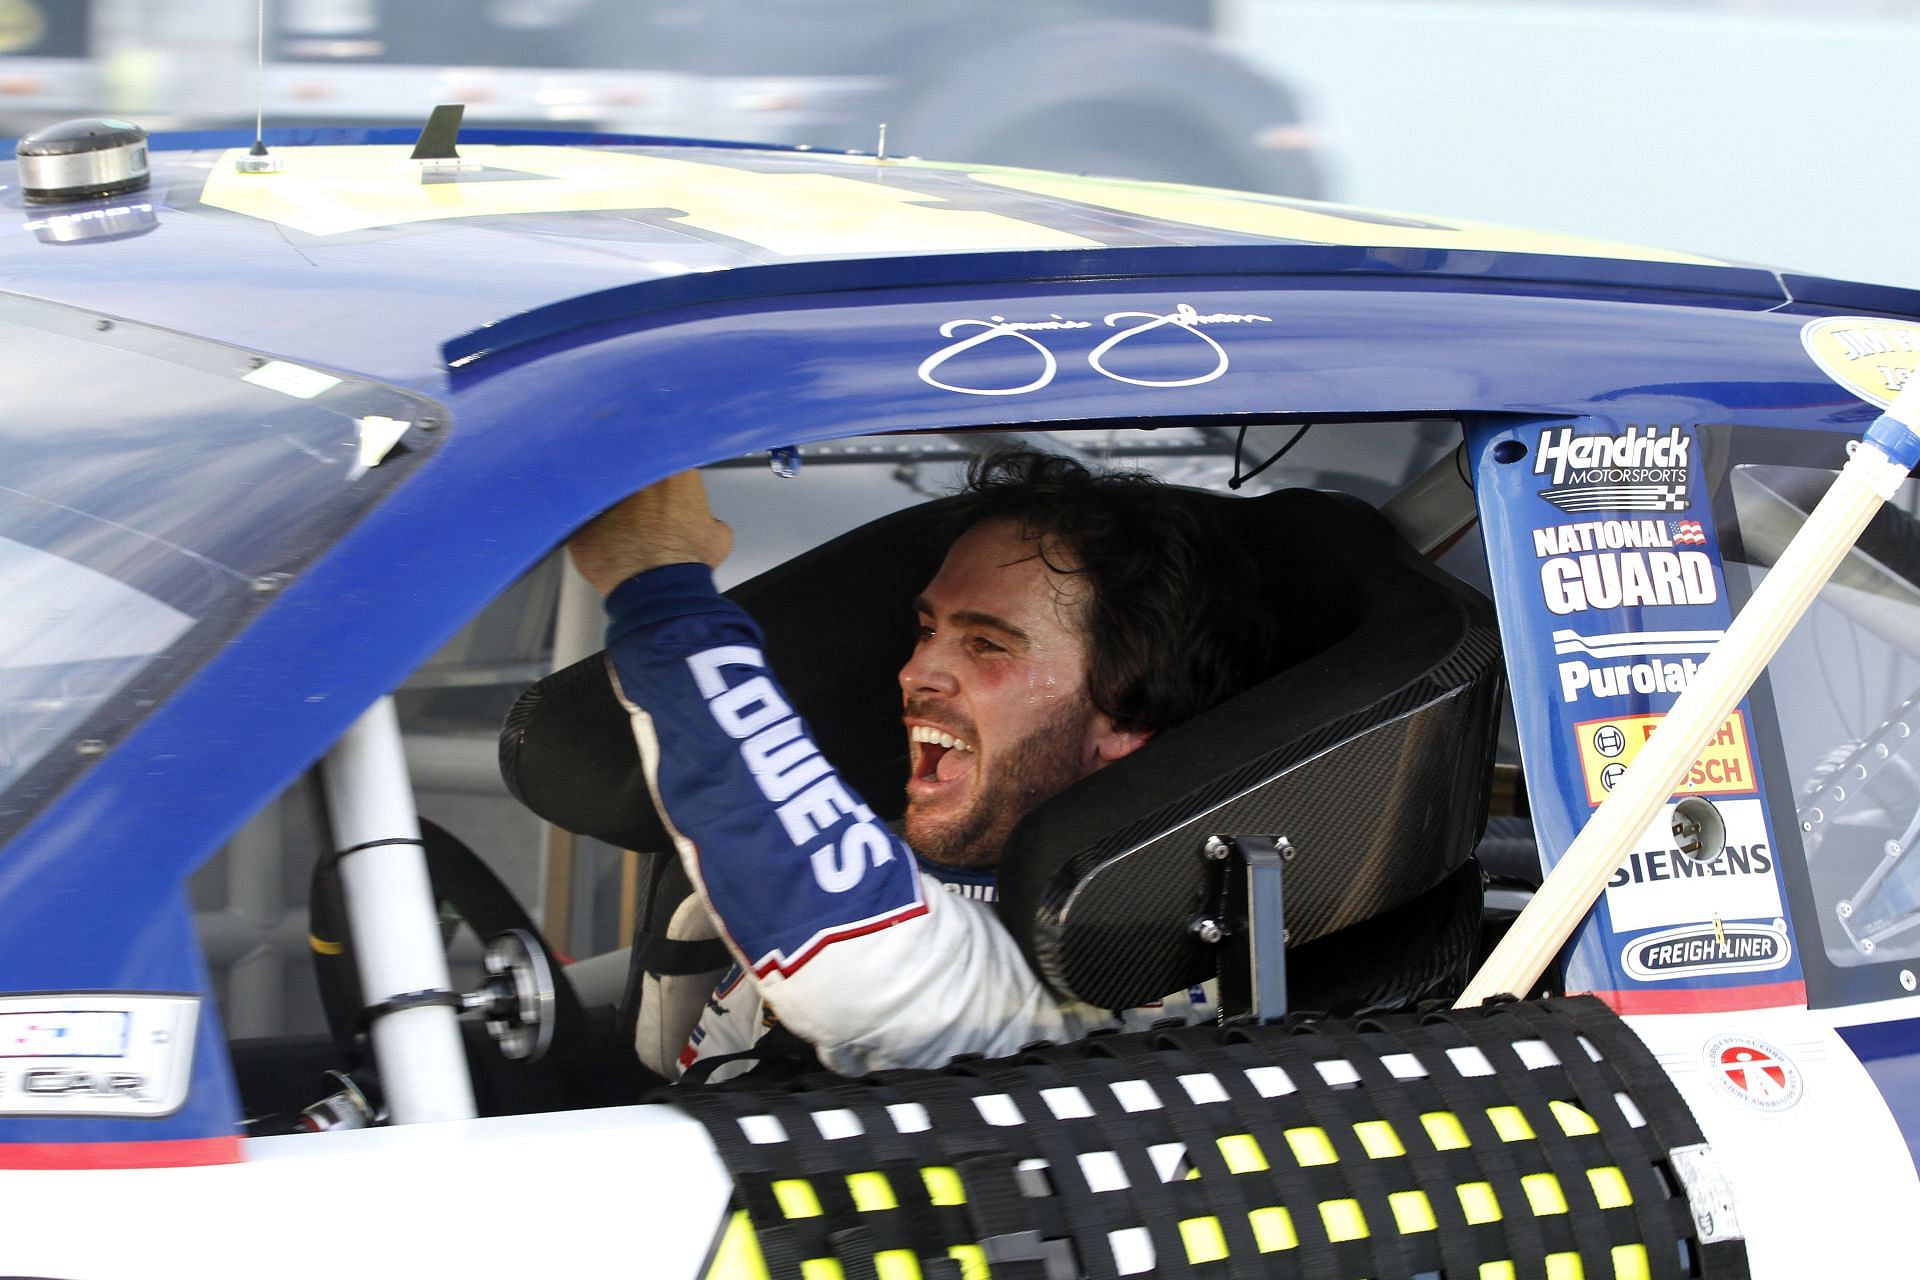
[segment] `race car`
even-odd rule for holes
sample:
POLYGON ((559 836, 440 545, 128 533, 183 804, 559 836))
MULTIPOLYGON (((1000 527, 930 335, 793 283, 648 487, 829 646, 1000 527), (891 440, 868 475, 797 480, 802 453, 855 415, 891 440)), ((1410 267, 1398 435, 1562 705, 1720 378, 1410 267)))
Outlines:
POLYGON ((856 155, 584 135, 461 132, 447 118, 420 130, 154 137, 125 121, 81 121, 24 139, 0 186, 0 1042, 0 1273, 53 1277, 621 1268, 662 1276, 1791 1276, 1902 1259, 1915 1206, 1916 898, 1908 855, 1920 826, 1914 457, 1885 410, 1920 366, 1920 294, 1611 243, 1198 188, 856 155), (1229 522, 1258 567, 1238 582, 1284 621, 1269 677, 1038 808, 1010 843, 999 916, 1055 993, 1116 1009, 1215 981, 1220 1019, 856 1079, 805 1077, 770 1089, 663 1086, 635 1055, 638 1002, 713 961, 674 929, 686 896, 598 653, 599 607, 555 554, 572 529, 652 481, 700 466, 741 541, 725 585, 766 627, 768 656, 833 762, 882 817, 898 815, 906 749, 893 677, 956 471, 1009 439, 1091 460, 1148 466, 1229 522), (1513 908, 1559 894, 1587 831, 1652 789, 1564 943, 1513 908), (1827 490, 1864 457, 1884 487, 1818 574, 1803 568, 1827 490), (1446 1008, 1488 945, 1544 935, 1556 962, 1446 1008), (1763 675, 1725 684, 1775 581, 1807 585, 1763 675), (1724 684, 1726 703, 1662 774, 1662 736, 1724 684))

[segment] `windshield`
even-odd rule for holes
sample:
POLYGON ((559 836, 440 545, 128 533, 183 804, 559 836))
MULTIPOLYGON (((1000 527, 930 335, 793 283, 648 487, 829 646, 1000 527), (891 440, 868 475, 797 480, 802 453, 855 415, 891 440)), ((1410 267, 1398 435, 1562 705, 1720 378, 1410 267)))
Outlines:
MULTIPOLYGON (((1806 862, 1813 920, 1799 919, 1802 947, 1810 949, 1814 923, 1827 962, 1843 970, 1920 958, 1920 745, 1920 546, 1920 484, 1910 479, 1872 522, 1768 669, 1771 693, 1806 862)), ((1732 467, 1729 485, 1745 555, 1726 559, 1730 579, 1743 570, 1748 591, 1773 562, 1833 480, 1833 470, 1755 463, 1732 467)))
POLYGON ((6 837, 117 740, 392 485, 430 437, 414 425, 438 413, 429 402, 388 388, 50 304, 0 297, 0 579, 7 603, 0 613, 0 838, 6 837))

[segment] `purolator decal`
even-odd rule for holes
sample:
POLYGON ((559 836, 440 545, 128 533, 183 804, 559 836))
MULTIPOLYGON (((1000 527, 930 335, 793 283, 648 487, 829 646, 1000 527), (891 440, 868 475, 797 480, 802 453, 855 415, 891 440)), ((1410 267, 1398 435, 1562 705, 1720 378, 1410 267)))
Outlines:
MULTIPOLYGON (((1100 324, 1116 330, 1084 355, 1085 364, 1094 372, 1113 381, 1146 388, 1172 388, 1209 383, 1224 375, 1231 364, 1225 347, 1205 330, 1210 327, 1271 323, 1271 316, 1229 312, 1202 313, 1184 301, 1168 312, 1122 311, 1105 315, 1100 324)), ((940 337, 956 340, 926 356, 917 369, 918 377, 932 387, 963 394, 1001 396, 1031 393, 1052 384, 1060 366, 1052 345, 1036 335, 1096 329, 1095 322, 1052 314, 1043 319, 1011 319, 997 314, 984 318, 956 318, 939 325, 940 337)))
POLYGON ((1534 454, 1534 476, 1551 475, 1551 483, 1538 495, 1569 515, 1611 511, 1677 513, 1688 509, 1692 438, 1678 424, 1662 427, 1655 425, 1628 425, 1623 435, 1581 434, 1572 425, 1542 430, 1534 454))
POLYGON ((1768 971, 1785 967, 1791 955, 1791 945, 1783 918, 1767 922, 1744 921, 1703 923, 1666 929, 1634 939, 1623 951, 1622 961, 1627 974, 1643 982, 1665 981, 1694 975, 1768 971))
POLYGON ((1682 693, 1725 632, 1721 629, 1646 631, 1584 635, 1568 628, 1553 632, 1562 701, 1572 703, 1591 698, 1682 693))

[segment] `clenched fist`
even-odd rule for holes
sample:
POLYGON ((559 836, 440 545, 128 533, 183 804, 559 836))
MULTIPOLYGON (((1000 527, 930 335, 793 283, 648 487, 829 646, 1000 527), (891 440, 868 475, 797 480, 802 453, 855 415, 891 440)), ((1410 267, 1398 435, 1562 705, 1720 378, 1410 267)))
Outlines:
POLYGON ((663 480, 632 495, 600 514, 573 534, 566 546, 579 573, 604 597, 627 578, 651 568, 678 563, 703 563, 716 569, 732 549, 732 530, 711 514, 702 480, 696 471, 687 471, 663 480))

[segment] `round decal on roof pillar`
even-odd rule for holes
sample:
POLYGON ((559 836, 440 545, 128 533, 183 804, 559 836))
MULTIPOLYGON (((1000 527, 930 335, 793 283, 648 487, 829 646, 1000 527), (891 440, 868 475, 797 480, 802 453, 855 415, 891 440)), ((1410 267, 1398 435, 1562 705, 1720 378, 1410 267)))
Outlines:
POLYGON ((1897 393, 1920 367, 1920 324, 1875 317, 1827 317, 1809 322, 1800 330, 1803 347, 1821 371, 1854 394, 1881 408, 1888 407, 1897 393))

